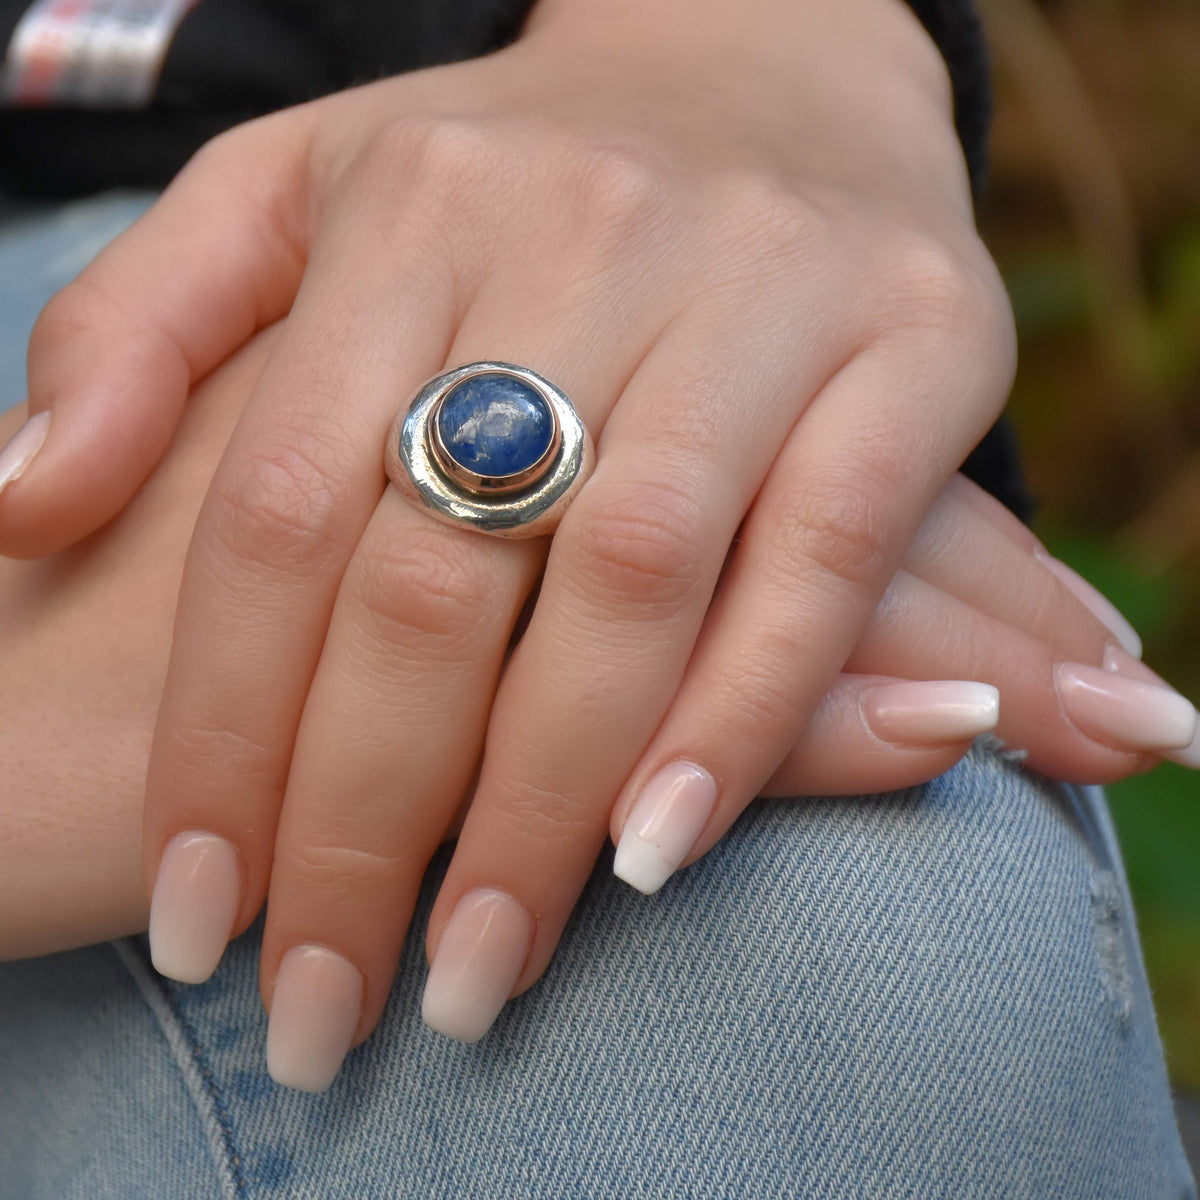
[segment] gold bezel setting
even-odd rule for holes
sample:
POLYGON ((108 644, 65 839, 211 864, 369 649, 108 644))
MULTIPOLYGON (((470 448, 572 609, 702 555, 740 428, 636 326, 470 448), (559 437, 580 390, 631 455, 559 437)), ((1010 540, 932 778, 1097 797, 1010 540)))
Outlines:
POLYGON ((421 386, 393 424, 385 452, 385 470, 396 489, 444 521, 502 537, 530 537, 552 532, 594 464, 593 440, 564 392, 530 369, 499 361, 475 362, 440 375, 421 386), (536 463, 511 476, 480 476, 460 466, 442 443, 435 420, 441 403, 453 388, 475 376, 487 373, 510 375, 535 390, 550 407, 555 429, 549 446, 536 463))
MULTIPOLYGON (((485 476, 471 471, 458 462, 445 444, 442 436, 439 416, 446 401, 457 387, 476 377, 487 374, 505 374, 511 377, 515 373, 491 371, 480 368, 464 375, 443 391, 440 398, 428 416, 427 435, 435 460, 449 480, 467 491, 482 495, 506 495, 525 490, 545 474, 557 453, 562 441, 561 426, 555 404, 544 388, 535 384, 533 388, 548 406, 552 422, 552 435, 547 448, 536 462, 518 472, 502 476, 485 476)), ((528 379, 522 378, 522 382, 529 383, 528 379)))

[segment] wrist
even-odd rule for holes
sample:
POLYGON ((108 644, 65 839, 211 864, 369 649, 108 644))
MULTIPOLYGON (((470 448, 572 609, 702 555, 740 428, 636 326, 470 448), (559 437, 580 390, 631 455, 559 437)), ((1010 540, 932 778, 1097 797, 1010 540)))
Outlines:
POLYGON ((705 64, 704 80, 732 76, 759 86, 774 79, 796 81, 808 77, 839 73, 852 90, 870 93, 886 79, 901 77, 924 89, 948 116, 952 109, 949 75, 941 52, 905 0, 742 0, 736 5, 727 0, 538 0, 527 22, 521 40, 547 38, 585 52, 642 54, 666 70, 672 60, 705 64))

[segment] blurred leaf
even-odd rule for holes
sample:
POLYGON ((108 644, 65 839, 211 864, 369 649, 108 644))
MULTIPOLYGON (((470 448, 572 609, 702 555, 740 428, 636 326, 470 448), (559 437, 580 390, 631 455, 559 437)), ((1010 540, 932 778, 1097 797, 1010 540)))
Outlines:
POLYGON ((1003 271, 1019 332, 1024 337, 1037 336, 1064 330, 1081 330, 1087 327, 1091 309, 1090 282, 1077 249, 1068 247, 1042 248, 1035 254, 1005 261, 1003 271))
POLYGON ((1200 990, 1200 923, 1188 924, 1142 916, 1139 922, 1141 939, 1169 1072, 1175 1085, 1200 1093, 1200 990))
POLYGON ((1118 830, 1129 879, 1144 919, 1195 924, 1199 936, 1192 947, 1194 960, 1200 964, 1200 788, 1196 773, 1166 762, 1153 771, 1108 787, 1111 810, 1118 830))

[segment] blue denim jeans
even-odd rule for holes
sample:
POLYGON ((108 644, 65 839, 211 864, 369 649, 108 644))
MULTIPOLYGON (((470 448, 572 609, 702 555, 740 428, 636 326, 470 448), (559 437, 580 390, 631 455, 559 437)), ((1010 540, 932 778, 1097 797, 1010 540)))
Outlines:
MULTIPOLYGON (((155 975, 142 937, 0 967, 0 1200, 373 1200, 377 1198, 551 1200, 800 1197, 1180 1200, 1197 1195, 1180 1144, 1123 870, 1102 792, 1039 780, 993 746, 981 742, 957 768, 928 785, 881 797, 757 801, 716 849, 648 899, 615 880, 608 855, 598 865, 544 981, 508 1007, 484 1041, 467 1047, 434 1035, 420 1023, 424 927, 448 854, 431 867, 383 1021, 324 1096, 279 1089, 264 1070, 265 1023, 256 988, 259 927, 237 940, 208 984, 184 986, 155 975)), ((116 200, 80 207, 0 244, 0 318, 8 325, 72 270, 141 202, 116 200)), ((21 398, 20 365, 6 332, 0 341, 0 404, 21 398)))

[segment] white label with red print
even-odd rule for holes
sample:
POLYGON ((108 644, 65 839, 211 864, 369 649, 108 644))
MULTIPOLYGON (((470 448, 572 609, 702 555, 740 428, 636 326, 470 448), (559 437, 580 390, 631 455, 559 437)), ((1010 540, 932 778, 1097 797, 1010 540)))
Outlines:
POLYGON ((3 68, 3 94, 6 104, 25 107, 60 106, 135 108, 146 106, 152 99, 170 41, 183 18, 198 0, 37 0, 20 20, 10 41, 3 68))

